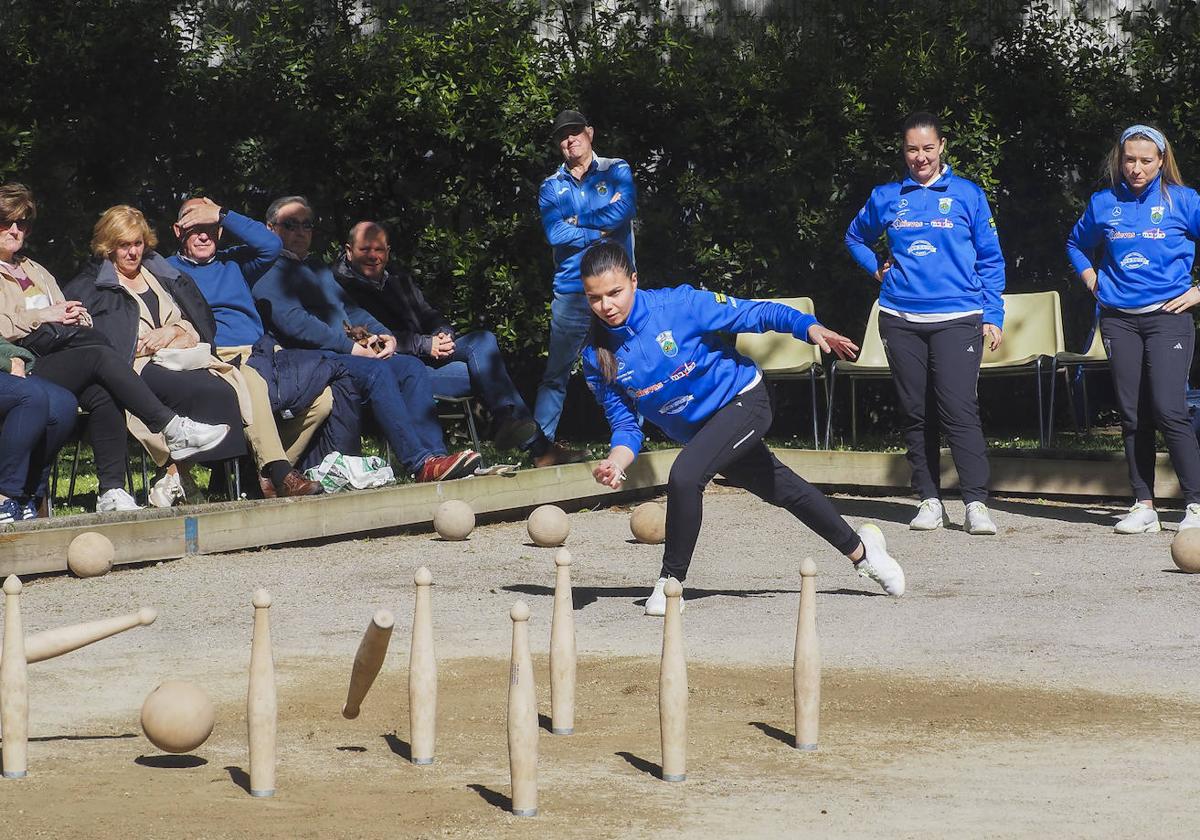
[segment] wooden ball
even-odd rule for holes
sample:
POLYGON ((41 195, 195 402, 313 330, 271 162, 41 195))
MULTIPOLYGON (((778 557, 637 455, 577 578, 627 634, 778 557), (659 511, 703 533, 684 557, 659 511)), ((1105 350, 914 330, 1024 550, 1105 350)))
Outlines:
POLYGON ((435 513, 433 520, 434 529, 443 540, 454 541, 465 540, 472 532, 475 526, 475 515, 470 505, 462 500, 447 500, 441 504, 435 513))
POLYGON ((542 547, 552 547, 562 545, 566 540, 569 534, 569 521, 566 513, 560 508, 554 505, 542 505, 535 509, 530 515, 527 522, 528 535, 533 543, 542 547))
POLYGON ((157 686, 147 697, 141 709, 141 726, 146 737, 158 748, 168 753, 184 753, 192 751, 204 743, 212 732, 215 722, 214 707, 205 692, 191 682, 179 680, 167 680, 157 686))
POLYGON ((1194 528, 1178 531, 1171 544, 1171 557, 1177 567, 1181 570, 1188 573, 1200 573, 1200 529, 1194 528))
POLYGON ((630 515, 630 529, 634 538, 640 543, 653 545, 662 544, 665 540, 665 519, 666 511, 664 506, 656 502, 646 502, 635 507, 630 515))
POLYGON ((108 537, 98 532, 85 532, 75 537, 68 546, 67 559, 69 570, 79 578, 84 578, 104 575, 111 570, 115 554, 114 546, 108 537))

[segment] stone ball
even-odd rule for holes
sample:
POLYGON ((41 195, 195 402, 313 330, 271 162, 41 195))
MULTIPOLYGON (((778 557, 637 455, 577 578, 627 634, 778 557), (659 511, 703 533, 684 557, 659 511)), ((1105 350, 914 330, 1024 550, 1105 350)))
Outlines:
POLYGON ((567 514, 560 508, 554 505, 542 505, 535 509, 530 515, 527 522, 528 535, 533 543, 542 547, 552 547, 562 545, 566 540, 569 534, 569 522, 567 514))
POLYGON ((67 552, 68 567, 72 573, 81 578, 86 578, 104 575, 111 570, 115 554, 114 546, 109 538, 99 532, 85 532, 75 537, 69 545, 67 552))
POLYGON ((634 538, 640 543, 652 545, 662 544, 665 540, 665 521, 666 511, 664 506, 656 502, 646 502, 636 506, 630 514, 630 529, 634 538))
POLYGON ((454 541, 465 540, 472 532, 475 526, 475 513, 467 502, 460 500, 447 500, 440 505, 435 513, 433 520, 434 529, 443 540, 454 541))
POLYGON ((158 748, 169 753, 187 753, 197 748, 205 742, 214 728, 215 714, 213 705, 207 694, 193 683, 181 680, 168 680, 159 684, 147 697, 142 705, 140 721, 144 734, 158 748))

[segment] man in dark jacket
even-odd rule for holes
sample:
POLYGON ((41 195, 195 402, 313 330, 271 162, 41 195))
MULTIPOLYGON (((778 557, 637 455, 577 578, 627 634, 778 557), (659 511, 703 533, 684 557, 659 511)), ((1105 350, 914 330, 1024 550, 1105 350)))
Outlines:
POLYGON ((493 416, 493 438, 498 449, 521 448, 529 453, 538 467, 584 460, 585 453, 563 448, 545 437, 512 381, 493 333, 482 329, 457 336, 449 320, 426 300, 419 287, 406 275, 388 270, 390 250, 387 233, 377 222, 362 221, 351 227, 343 253, 333 268, 334 277, 356 303, 382 323, 395 336, 398 352, 420 358, 429 369, 435 394, 454 397, 476 394, 493 416))

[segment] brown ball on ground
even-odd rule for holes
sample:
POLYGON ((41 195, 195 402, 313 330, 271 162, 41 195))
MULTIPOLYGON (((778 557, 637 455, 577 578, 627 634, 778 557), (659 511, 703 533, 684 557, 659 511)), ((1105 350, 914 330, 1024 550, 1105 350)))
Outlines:
POLYGON ((475 515, 470 505, 462 500, 447 500, 441 504, 435 513, 433 520, 434 529, 443 540, 454 541, 465 540, 471 533, 475 526, 475 515))
POLYGON ((1177 567, 1181 570, 1188 573, 1200 573, 1200 529, 1194 528, 1178 531, 1171 545, 1171 557, 1177 567))
POLYGON ((191 682, 179 680, 167 680, 157 686, 147 697, 141 709, 141 726, 146 737, 158 748, 169 753, 185 753, 194 750, 205 742, 214 728, 215 716, 213 705, 205 692, 191 682))
POLYGON ((103 575, 111 570, 115 554, 114 546, 107 536, 97 532, 85 532, 75 537, 69 545, 67 552, 67 560, 70 571, 77 576, 83 578, 103 575))
POLYGON ((655 545, 665 542, 665 519, 666 511, 664 506, 656 502, 646 502, 635 507, 630 515, 630 529, 633 536, 639 543, 655 545))
POLYGON ((530 515, 527 522, 527 529, 529 537, 534 544, 543 547, 552 547, 562 545, 569 535, 569 521, 566 513, 560 508, 554 505, 542 505, 535 509, 530 515))

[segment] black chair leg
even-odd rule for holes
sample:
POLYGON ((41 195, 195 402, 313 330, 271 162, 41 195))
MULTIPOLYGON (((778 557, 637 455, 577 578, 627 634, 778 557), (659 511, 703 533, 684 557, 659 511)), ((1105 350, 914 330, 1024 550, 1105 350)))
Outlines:
POLYGON ((1054 415, 1055 410, 1056 392, 1057 372, 1054 368, 1054 361, 1051 362, 1050 381, 1049 411, 1046 426, 1047 446, 1053 441, 1053 432, 1055 416, 1054 415))
POLYGON ((1040 356, 1036 361, 1035 371, 1036 383, 1038 416, 1039 424, 1039 435, 1040 447, 1046 448, 1045 421, 1042 388, 1042 359, 1040 356))
POLYGON ((81 450, 81 440, 77 440, 75 444, 70 473, 67 498, 67 505, 71 505, 73 501, 73 497, 75 489, 81 450))
POLYGON ((836 373, 836 361, 831 364, 828 376, 827 389, 827 417, 825 439, 825 449, 831 449, 831 442, 833 413, 836 373))
POLYGON ((851 426, 852 447, 857 447, 857 422, 856 399, 856 379, 852 376, 850 380, 851 426))
POLYGON ((817 379, 815 373, 815 369, 810 369, 810 384, 812 419, 813 443, 815 451, 820 449, 818 422, 817 379))

